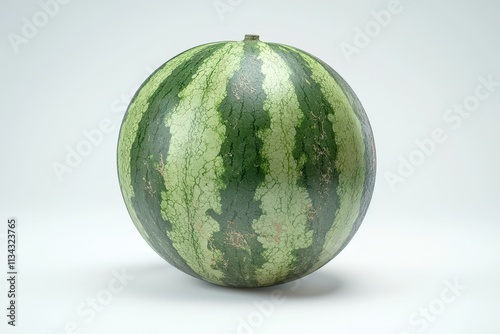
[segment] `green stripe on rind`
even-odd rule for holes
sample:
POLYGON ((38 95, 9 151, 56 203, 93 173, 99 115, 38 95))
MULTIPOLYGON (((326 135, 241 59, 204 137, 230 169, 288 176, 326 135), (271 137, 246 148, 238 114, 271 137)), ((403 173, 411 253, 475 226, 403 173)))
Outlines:
POLYGON ((310 247, 312 239, 312 231, 308 227, 308 220, 307 213, 312 204, 306 189, 297 185, 305 157, 296 161, 293 155, 295 144, 296 129, 304 116, 300 108, 290 76, 291 71, 283 60, 264 43, 258 43, 261 52, 258 57, 263 63, 261 70, 264 75, 263 89, 267 96, 264 102, 264 109, 270 113, 270 128, 257 132, 262 141, 263 168, 265 175, 264 181, 257 189, 255 198, 261 202, 262 216, 251 224, 258 235, 258 239, 265 249, 262 255, 267 261, 256 272, 257 280, 261 286, 275 284, 289 279, 296 260, 294 250, 310 247))
POLYGON ((167 233, 178 253, 194 271, 212 283, 223 284, 224 273, 215 266, 222 260, 222 253, 210 245, 211 236, 220 229, 219 223, 207 214, 210 209, 217 213, 221 213, 220 192, 224 186, 220 179, 224 169, 223 161, 219 154, 225 135, 225 128, 217 108, 225 97, 227 83, 239 66, 243 53, 243 43, 227 43, 206 60, 194 76, 192 82, 181 91, 179 103, 167 117, 165 123, 171 134, 169 153, 164 168, 166 190, 163 194, 162 209, 163 218, 171 222, 172 230, 167 233))
POLYGON ((333 126, 337 148, 336 167, 339 174, 339 182, 337 191, 340 201, 332 228, 327 233, 321 254, 319 254, 316 264, 308 272, 314 271, 325 264, 335 256, 347 243, 353 227, 360 213, 366 173, 365 150, 364 138, 361 124, 347 97, 342 88, 320 62, 315 58, 301 51, 290 47, 286 47, 299 53, 312 71, 312 77, 319 85, 323 94, 333 109, 335 113, 327 115, 333 126))
POLYGON ((137 133, 138 128, 144 114, 148 110, 151 98, 155 93, 158 88, 171 74, 176 68, 188 60, 195 54, 213 44, 207 44, 190 49, 167 62, 159 68, 144 82, 136 93, 125 115, 122 123, 118 142, 117 157, 118 172, 122 193, 126 206, 134 224, 148 244, 152 247, 150 237, 142 225, 138 218, 132 203, 132 199, 135 195, 132 183, 130 162, 131 158, 132 146, 136 139, 133 135, 137 133))
POLYGON ((266 96, 261 86, 265 76, 259 71, 263 63, 257 58, 260 53, 255 42, 246 42, 240 68, 233 76, 228 84, 226 97, 218 108, 226 128, 226 136, 220 152, 225 169, 222 177, 225 187, 220 191, 221 203, 221 214, 211 210, 207 213, 220 224, 220 230, 212 235, 213 247, 221 251, 224 259, 217 266, 226 273, 224 280, 224 285, 236 287, 259 285, 255 278, 255 267, 261 266, 264 262, 262 255, 263 249, 252 226, 252 221, 261 216, 260 202, 254 198, 258 186, 264 179, 264 172, 261 167, 262 159, 260 153, 263 143, 257 135, 261 130, 269 128, 269 115, 263 108, 263 102, 266 96))
MULTIPOLYGON (((345 94, 361 125, 363 136, 365 152, 365 159, 366 173, 365 182, 360 209, 360 212, 356 221, 353 226, 351 233, 347 240, 346 244, 354 236, 361 224, 367 212, 372 196, 374 188, 376 176, 376 152, 374 138, 371 126, 368 118, 360 101, 353 90, 343 78, 334 70, 330 66, 323 62, 321 62, 325 68, 335 79, 338 84, 342 87, 345 94)), ((341 251, 341 248, 337 253, 341 251)))
POLYGON ((276 44, 268 44, 272 49, 282 57, 293 70, 291 77, 300 106, 304 117, 296 132, 294 156, 298 159, 305 154, 306 158, 299 184, 307 189, 313 205, 308 211, 308 217, 310 228, 314 231, 311 245, 307 248, 295 250, 297 261, 294 267, 295 277, 301 276, 316 264, 317 256, 321 253, 327 232, 333 225, 336 209, 339 205, 339 200, 336 190, 338 183, 338 173, 335 167, 337 148, 332 124, 328 118, 334 111, 321 91, 319 86, 312 77, 312 72, 299 53, 276 44))
MULTIPOLYGON (((171 222, 164 220, 161 214, 162 191, 165 189, 163 175, 164 160, 168 155, 170 136, 169 129, 165 127, 164 121, 165 115, 171 111, 179 101, 178 95, 183 86, 188 85, 193 76, 206 58, 222 46, 216 43, 209 45, 187 58, 174 69, 157 87, 148 99, 147 110, 143 113, 136 130, 134 142, 132 144, 130 154, 130 175, 134 192, 131 202, 134 212, 144 231, 149 238, 149 243, 154 250, 167 261, 187 274, 202 278, 191 269, 173 246, 171 241, 167 236, 167 232, 172 229, 171 222)), ((146 83, 141 90, 150 89, 146 83)))

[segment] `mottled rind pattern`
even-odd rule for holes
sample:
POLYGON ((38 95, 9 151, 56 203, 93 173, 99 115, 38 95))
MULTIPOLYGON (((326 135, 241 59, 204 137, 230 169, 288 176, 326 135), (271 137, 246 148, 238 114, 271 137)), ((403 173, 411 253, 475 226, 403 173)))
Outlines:
POLYGON ((156 252, 174 266, 191 275, 219 285, 238 287, 268 286, 294 280, 318 269, 340 252, 354 235, 366 212, 373 191, 375 176, 375 152, 370 125, 361 104, 350 87, 333 69, 312 55, 292 47, 249 39, 242 42, 224 42, 205 45, 188 50, 164 64, 143 84, 129 106, 121 128, 118 147, 118 174, 125 203, 134 223, 143 237, 156 252))

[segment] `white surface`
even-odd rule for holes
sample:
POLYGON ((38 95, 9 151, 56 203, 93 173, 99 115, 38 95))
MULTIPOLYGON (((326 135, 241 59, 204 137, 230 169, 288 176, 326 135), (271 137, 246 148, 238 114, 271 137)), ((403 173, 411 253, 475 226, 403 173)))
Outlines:
MULTIPOLYGON (((201 333, 425 333, 471 333, 492 334, 500 332, 497 314, 500 296, 498 188, 500 86, 456 127, 442 119, 449 109, 473 95, 482 77, 500 81, 498 3, 491 1, 401 1, 402 12, 393 15, 390 23, 349 61, 340 48, 343 42, 353 44, 357 27, 363 28, 374 19, 371 12, 388 9, 388 1, 177 1, 73 1, 61 6, 40 30, 15 52, 9 40, 9 33, 22 34, 23 16, 32 21, 41 8, 37 1, 3 1, 0 5, 0 57, 2 98, 0 102, 0 147, 2 153, 0 199, 1 233, 5 233, 6 217, 16 216, 19 221, 19 327, 11 328, 2 314, 1 333, 201 333), (304 281, 258 290, 227 289, 203 283, 174 269, 156 255, 141 238, 129 218, 121 198, 116 176, 115 149, 123 108, 144 78, 163 62, 192 46, 218 40, 241 40, 246 33, 260 34, 262 40, 293 45, 319 56, 339 72, 355 90, 369 115, 376 138, 378 158, 378 178, 371 208, 356 237, 338 257, 304 281), (408 158, 417 150, 415 142, 429 137, 439 127, 447 137, 404 182, 391 189, 385 174, 398 171, 399 157, 408 158), (68 148, 75 149, 85 138, 83 132, 97 128, 104 120, 111 129, 75 169, 58 179, 52 168, 54 161, 64 164, 68 148), (88 301, 111 296, 92 319, 88 301), (113 277, 124 269, 131 278, 122 288, 113 277), (219 16, 213 3, 227 3, 233 9, 219 16), (425 307, 440 313, 427 322, 420 314, 425 307), (466 288, 454 294, 443 290, 455 282, 466 288), (266 305, 270 311, 264 312, 256 305, 266 305), (78 330, 70 330, 73 322, 78 330)), ((0 305, 6 304, 6 281, 0 281, 0 305)), ((5 268, 5 239, 0 238, 1 267, 5 268)))

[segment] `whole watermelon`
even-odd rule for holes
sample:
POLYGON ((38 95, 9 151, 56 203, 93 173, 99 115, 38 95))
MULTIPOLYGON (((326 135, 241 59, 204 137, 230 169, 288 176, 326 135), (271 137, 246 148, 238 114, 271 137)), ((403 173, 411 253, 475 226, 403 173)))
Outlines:
POLYGON ((218 285, 234 287, 263 287, 295 280, 320 268, 340 252, 354 235, 366 213, 373 192, 375 177, 375 152, 372 131, 362 106, 352 89, 330 66, 312 55, 293 47, 280 44, 261 42, 256 35, 247 35, 243 41, 205 44, 181 53, 157 69, 142 85, 131 102, 121 126, 118 145, 118 173, 122 194, 133 222, 147 243, 164 259, 185 273, 218 285))

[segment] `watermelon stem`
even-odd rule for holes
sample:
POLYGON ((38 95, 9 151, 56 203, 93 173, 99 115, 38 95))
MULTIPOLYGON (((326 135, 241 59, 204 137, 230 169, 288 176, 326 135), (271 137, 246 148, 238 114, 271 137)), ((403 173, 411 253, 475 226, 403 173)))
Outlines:
POLYGON ((259 41, 259 35, 247 34, 246 33, 244 40, 245 41, 259 41))

